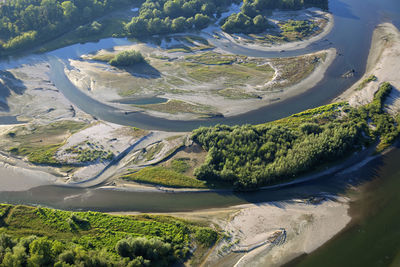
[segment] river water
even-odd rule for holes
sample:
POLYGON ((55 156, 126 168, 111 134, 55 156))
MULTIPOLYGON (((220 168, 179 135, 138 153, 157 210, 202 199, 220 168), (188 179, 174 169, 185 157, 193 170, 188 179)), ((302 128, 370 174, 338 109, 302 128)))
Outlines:
MULTIPOLYGON (((97 188, 84 189, 55 186, 43 186, 20 192, 0 192, 0 201, 18 204, 38 204, 57 208, 77 210, 163 212, 186 211, 209 208, 224 207, 239 204, 269 201, 290 201, 295 198, 301 198, 318 195, 353 194, 357 199, 351 206, 351 212, 354 217, 352 226, 312 254, 299 259, 291 265, 310 266, 384 266, 395 265, 400 258, 400 198, 397 189, 400 185, 400 165, 398 161, 400 154, 400 148, 397 147, 389 153, 372 161, 354 172, 325 176, 320 179, 279 189, 274 189, 248 193, 233 193, 229 192, 213 193, 208 192, 188 193, 131 192, 97 188), (365 183, 360 192, 349 191, 349 187, 365 183)), ((275 53, 264 53, 238 48, 233 45, 229 49, 236 53, 269 57, 288 56, 314 51, 324 48, 335 47, 340 54, 328 70, 324 79, 316 86, 303 94, 285 101, 238 116, 229 118, 216 118, 200 121, 173 121, 151 117, 140 113, 126 114, 122 111, 100 103, 83 94, 66 80, 61 69, 68 59, 103 48, 107 49, 117 45, 130 44, 128 39, 104 39, 97 43, 79 44, 64 48, 42 55, 23 55, 18 58, 14 57, 0 63, 0 69, 4 69, 22 64, 43 61, 50 62, 53 68, 52 80, 70 101, 89 114, 112 122, 152 129, 175 130, 190 130, 201 125, 209 125, 217 123, 237 124, 250 123, 260 123, 283 117, 302 110, 327 103, 357 80, 364 73, 373 28, 380 22, 389 21, 400 27, 400 0, 330 0, 330 9, 335 19, 335 25, 331 33, 323 40, 305 49, 293 52, 275 53), (340 76, 349 69, 356 69, 355 77, 343 80, 340 76)))
MULTIPOLYGON (((263 122, 284 116, 303 109, 326 103, 348 87, 363 73, 370 44, 373 29, 379 22, 388 21, 400 26, 399 1, 395 0, 348 0, 344 3, 340 0, 330 0, 330 8, 335 18, 335 26, 329 35, 323 40, 308 48, 293 52, 288 52, 287 56, 326 48, 326 42, 335 47, 342 56, 338 56, 328 71, 323 81, 306 93, 277 104, 232 118, 211 119, 206 121, 171 121, 153 117, 139 113, 132 113, 128 114, 94 100, 73 86, 64 74, 63 68, 68 58, 76 58, 81 55, 101 49, 106 49, 118 45, 129 44, 130 40, 109 38, 96 43, 78 44, 63 48, 41 55, 25 55, 0 62, 0 68, 14 67, 26 63, 34 63, 40 61, 45 61, 52 65, 51 79, 70 101, 88 113, 100 118, 113 122, 135 126, 146 126, 153 129, 163 128, 176 130, 191 129, 202 124, 212 124, 220 121, 226 123, 246 123, 263 122), (348 69, 357 69, 357 77, 350 79, 343 79, 339 77, 348 69)), ((191 193, 169 194, 149 192, 123 192, 96 188, 88 189, 81 189, 50 186, 37 188, 24 192, 13 193, 5 192, 0 194, 0 201, 48 205, 61 208, 76 209, 158 211, 166 211, 189 210, 213 207, 220 207, 251 202, 270 201, 284 199, 290 199, 299 195, 315 194, 323 192, 334 194, 343 192, 348 182, 346 177, 339 183, 337 177, 331 175, 318 181, 278 190, 271 190, 241 195, 228 193, 224 194, 208 193, 191 193)), ((254 51, 242 51, 232 44, 232 51, 249 54, 254 53, 261 53, 254 51)), ((283 56, 278 52, 274 53, 266 52, 263 56, 283 56)))
POLYGON ((81 55, 101 49, 107 49, 117 45, 129 44, 130 40, 109 38, 96 43, 78 44, 57 50, 43 55, 43 60, 48 60, 52 68, 52 80, 68 99, 85 112, 104 120, 124 125, 130 125, 142 128, 149 129, 180 131, 189 131, 200 126, 213 125, 219 123, 227 124, 262 123, 284 117, 303 110, 319 106, 327 103, 354 83, 364 72, 373 29, 380 21, 387 19, 387 14, 378 10, 374 5, 380 1, 371 0, 371 5, 364 4, 370 1, 349 0, 345 3, 338 0, 332 0, 330 8, 334 16, 335 26, 326 37, 304 49, 284 52, 266 52, 242 48, 232 43, 219 46, 233 53, 250 56, 271 57, 286 57, 299 55, 332 47, 336 48, 339 55, 328 69, 323 80, 311 89, 304 93, 286 100, 243 114, 227 118, 219 117, 200 120, 183 121, 179 120, 171 120, 150 116, 139 112, 127 113, 123 111, 98 102, 80 91, 69 81, 63 72, 64 64, 68 65, 67 59, 77 58, 81 55), (356 72, 355 76, 346 79, 340 76, 353 68, 356 72))

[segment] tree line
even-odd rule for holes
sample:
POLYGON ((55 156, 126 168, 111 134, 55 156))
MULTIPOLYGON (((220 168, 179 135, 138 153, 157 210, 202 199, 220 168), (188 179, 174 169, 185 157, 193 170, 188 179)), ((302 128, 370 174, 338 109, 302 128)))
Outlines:
POLYGON ((219 14, 230 5, 239 0, 146 0, 142 5, 139 11, 139 16, 135 17, 126 25, 126 29, 129 35, 136 37, 159 34, 175 33, 195 29, 199 30, 207 27, 214 18, 214 14, 219 14))
POLYGON ((264 14, 265 10, 272 9, 295 10, 310 7, 318 7, 328 10, 328 0, 243 0, 243 4, 239 13, 233 14, 224 20, 221 27, 223 31, 230 33, 259 33, 265 31, 269 27, 271 27, 264 14))
POLYGON ((319 108, 309 111, 297 116, 293 116, 285 122, 275 122, 258 125, 231 126, 219 125, 212 127, 204 127, 193 131, 192 139, 203 147, 208 153, 204 164, 195 170, 194 174, 199 179, 211 181, 224 181, 229 183, 239 190, 255 188, 292 179, 298 175, 314 169, 321 164, 340 159, 352 152, 374 142, 379 140, 378 150, 381 150, 391 144, 399 134, 398 123, 391 115, 384 111, 384 100, 391 90, 391 84, 383 83, 376 94, 372 103, 358 108, 353 108, 346 105, 319 113, 319 108))
MULTIPOLYGON (((141 0, 76 0, 72 1, 50 0, 21 0, 17 1, 9 0, 0 5, 0 54, 8 51, 20 49, 34 44, 38 44, 56 37, 83 24, 93 21, 93 19, 103 15, 112 10, 135 3, 141 3, 141 0)), ((86 34, 89 31, 99 31, 102 25, 94 22, 85 27, 81 27, 82 34, 86 34)))

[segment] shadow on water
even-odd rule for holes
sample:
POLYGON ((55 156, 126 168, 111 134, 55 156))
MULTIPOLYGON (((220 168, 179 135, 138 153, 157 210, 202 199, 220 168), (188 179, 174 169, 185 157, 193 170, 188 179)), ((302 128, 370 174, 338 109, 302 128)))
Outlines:
POLYGON ((352 187, 373 179, 382 175, 381 168, 385 167, 386 161, 384 157, 378 157, 361 168, 351 172, 323 176, 315 180, 279 188, 262 190, 250 192, 233 192, 229 191, 207 192, 162 192, 124 191, 115 189, 97 188, 89 188, 85 189, 59 186, 41 186, 22 192, 0 192, 0 201, 15 204, 34 204, 69 210, 90 210, 107 212, 112 211, 162 212, 191 211, 212 208, 220 208, 243 204, 270 202, 270 204, 283 207, 295 199, 307 199, 311 202, 313 198, 329 199, 335 196, 344 194, 352 187))
POLYGON ((307 267, 328 266, 400 266, 400 216, 400 196, 399 192, 400 184, 400 170, 398 166, 398 160, 400 156, 400 146, 396 144, 396 149, 381 157, 356 172, 356 177, 366 177, 370 181, 362 185, 358 191, 352 192, 353 200, 351 203, 349 212, 352 217, 351 223, 339 234, 313 253, 299 257, 286 265, 284 266, 303 266, 307 267))
POLYGON ((336 16, 348 19, 359 20, 360 18, 353 13, 350 5, 342 1, 335 1, 335 5, 330 7, 330 11, 334 13, 335 15, 336 16))
POLYGON ((11 72, 3 70, 0 70, 0 111, 5 112, 9 112, 9 107, 7 102, 7 98, 11 96, 12 93, 16 94, 21 95, 25 92, 26 88, 23 84, 21 80, 17 79, 11 72))

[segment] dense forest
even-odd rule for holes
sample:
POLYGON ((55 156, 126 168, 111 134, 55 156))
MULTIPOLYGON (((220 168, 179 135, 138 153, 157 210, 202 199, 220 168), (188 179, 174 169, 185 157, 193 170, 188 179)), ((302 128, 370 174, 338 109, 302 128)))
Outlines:
MULTIPOLYGON (((132 21, 125 26, 131 36, 139 37, 144 35, 148 35, 174 33, 195 29, 199 30, 206 27, 217 18, 221 16, 221 12, 227 9, 227 7, 234 3, 238 4, 242 3, 242 0, 148 0, 141 6, 139 16, 132 18, 132 21)), ((223 30, 230 33, 236 32, 245 33, 256 33, 265 31, 269 25, 267 19, 262 13, 267 9, 297 9, 314 6, 325 8, 327 9, 329 0, 243 0, 242 11, 237 14, 233 14, 227 18, 222 26, 223 30)))
POLYGON ((278 9, 286 9, 295 10, 310 7, 317 7, 328 10, 328 0, 243 0, 243 4, 239 13, 233 14, 223 21, 221 28, 226 32, 231 33, 259 33, 265 31, 269 26, 267 19, 264 14, 265 10, 278 9))
POLYGON ((81 34, 87 34, 93 31, 101 31, 101 25, 97 22, 92 23, 93 19, 103 15, 110 11, 118 8, 136 3, 141 3, 143 0, 76 0, 72 1, 50 0, 17 0, 9 0, 4 3, 0 4, 0 54, 11 50, 15 50, 41 43, 56 37, 83 24, 90 23, 86 26, 82 26, 80 29, 81 34))
POLYGON ((214 127, 200 128, 194 131, 192 136, 193 140, 201 145, 208 153, 204 164, 195 171, 196 177, 203 180, 214 181, 224 181, 232 184, 238 189, 250 189, 291 179, 300 174, 314 169, 322 164, 340 159, 352 152, 376 141, 380 142, 377 149, 381 150, 391 144, 398 135, 399 131, 396 120, 383 110, 383 101, 391 89, 391 84, 383 83, 376 94, 372 103, 358 108, 353 108, 345 103, 333 104, 306 111, 281 120, 260 125, 230 126, 218 125, 214 127))
POLYGON ((140 13, 138 17, 133 17, 131 22, 127 24, 126 28, 131 36, 139 37, 145 35, 163 34, 181 32, 193 29, 202 29, 208 26, 214 17, 214 14, 219 14, 229 6, 229 5, 238 0, 147 0, 142 5, 140 9, 140 13))
POLYGON ((18 206, 0 204, 0 266, 8 267, 13 266, 91 266, 95 267, 124 266, 169 266, 185 262, 190 256, 194 246, 199 250, 205 251, 217 241, 218 235, 214 230, 168 216, 152 216, 148 215, 128 216, 115 216, 94 212, 70 212, 38 207, 18 206))

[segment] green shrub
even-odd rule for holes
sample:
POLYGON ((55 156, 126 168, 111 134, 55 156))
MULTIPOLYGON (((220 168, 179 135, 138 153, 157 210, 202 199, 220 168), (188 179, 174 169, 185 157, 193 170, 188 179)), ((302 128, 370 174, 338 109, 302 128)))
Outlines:
POLYGON ((124 51, 119 53, 112 59, 109 62, 110 65, 118 67, 124 67, 131 66, 136 64, 145 62, 145 60, 141 53, 137 51, 133 50, 128 50, 130 51, 124 51))

